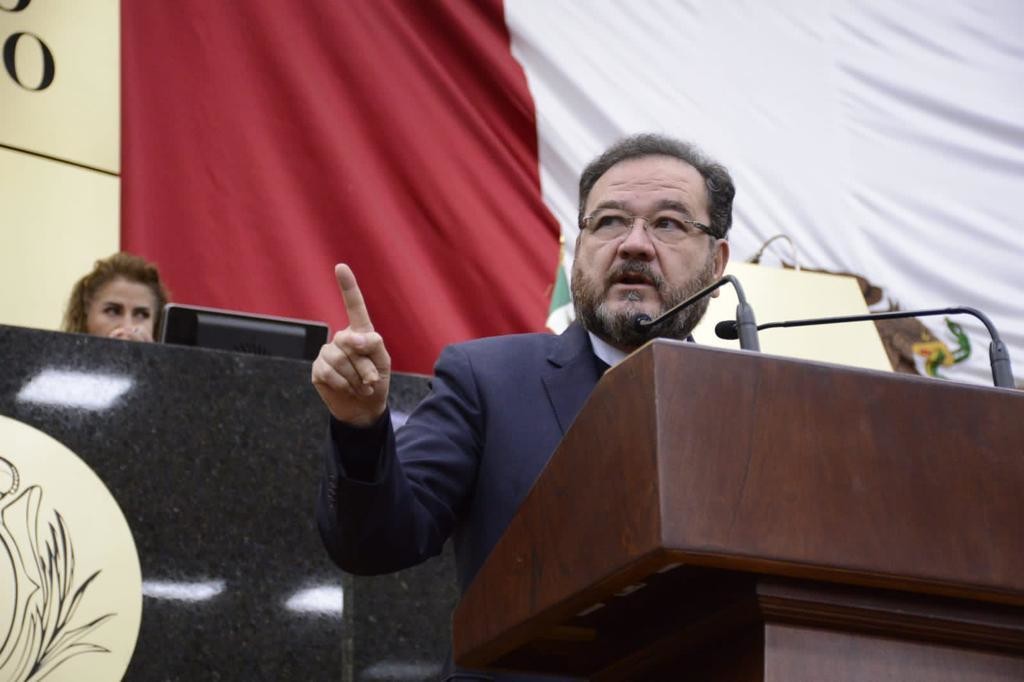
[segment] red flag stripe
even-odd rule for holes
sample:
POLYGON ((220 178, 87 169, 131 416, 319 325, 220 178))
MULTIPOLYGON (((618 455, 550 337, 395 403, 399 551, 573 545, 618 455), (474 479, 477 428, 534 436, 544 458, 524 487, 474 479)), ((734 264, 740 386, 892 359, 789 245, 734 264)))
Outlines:
POLYGON ((337 260, 353 265, 375 324, 388 341, 396 370, 428 372, 442 345, 467 338, 543 328, 557 256, 558 228, 540 198, 534 109, 522 70, 510 53, 501 2, 401 2, 289 3, 255 0, 242 4, 188 0, 174 3, 122 3, 122 246, 158 262, 178 302, 326 320, 335 328, 345 323, 342 303, 331 273, 337 260))

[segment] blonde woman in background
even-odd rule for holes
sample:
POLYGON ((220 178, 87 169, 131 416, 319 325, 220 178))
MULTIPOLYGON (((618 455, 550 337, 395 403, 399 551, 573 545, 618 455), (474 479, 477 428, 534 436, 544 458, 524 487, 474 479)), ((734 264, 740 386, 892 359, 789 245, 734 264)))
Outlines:
POLYGON ((71 293, 62 324, 63 331, 137 341, 153 341, 159 332, 159 316, 170 295, 161 281, 156 266, 137 256, 122 251, 107 258, 96 261, 93 270, 76 283, 71 293))

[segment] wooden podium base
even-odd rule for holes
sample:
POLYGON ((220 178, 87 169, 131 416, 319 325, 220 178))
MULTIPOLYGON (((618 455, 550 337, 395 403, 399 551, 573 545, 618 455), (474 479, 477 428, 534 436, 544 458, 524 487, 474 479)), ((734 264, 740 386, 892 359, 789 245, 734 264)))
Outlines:
MULTIPOLYGON (((942 597, 913 596, 870 589, 814 584, 767 578, 751 580, 747 599, 739 603, 708 604, 699 613, 692 613, 688 623, 592 674, 592 680, 697 680, 711 682, 818 682, 825 680, 832 682, 982 682, 1024 680, 1024 609, 994 605, 980 610, 976 604, 942 597)), ((735 575, 728 586, 708 586, 709 593, 727 594, 741 578, 735 575)))
POLYGON ((1024 607, 984 603, 932 595, 911 595, 895 591, 681 566, 644 578, 644 588, 608 601, 604 607, 572 618, 555 627, 536 629, 529 643, 498 658, 491 667, 503 670, 544 670, 550 673, 583 676, 599 682, 685 680, 705 682, 814 682, 943 681, 956 682, 1024 680, 1024 607), (658 614, 639 623, 631 614, 658 614))

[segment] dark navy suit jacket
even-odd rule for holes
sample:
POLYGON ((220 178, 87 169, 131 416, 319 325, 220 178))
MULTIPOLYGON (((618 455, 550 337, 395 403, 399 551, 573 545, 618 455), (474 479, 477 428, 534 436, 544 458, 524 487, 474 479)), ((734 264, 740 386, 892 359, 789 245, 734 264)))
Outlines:
POLYGON ((476 340, 445 348, 436 364, 432 391, 395 434, 387 413, 374 428, 352 428, 333 421, 317 515, 321 534, 330 555, 344 570, 357 574, 378 574, 410 567, 440 553, 446 538, 453 536, 459 586, 465 591, 601 376, 603 365, 594 355, 586 331, 574 324, 563 335, 523 334, 476 340))

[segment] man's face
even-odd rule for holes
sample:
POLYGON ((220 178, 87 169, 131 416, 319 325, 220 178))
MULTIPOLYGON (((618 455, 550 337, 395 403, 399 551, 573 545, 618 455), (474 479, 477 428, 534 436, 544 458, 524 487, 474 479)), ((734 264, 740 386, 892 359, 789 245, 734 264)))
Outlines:
MULTIPOLYGON (((685 339, 703 314, 708 299, 658 327, 657 334, 633 331, 633 319, 641 313, 653 318, 722 276, 729 254, 728 242, 700 232, 671 243, 655 238, 641 221, 634 221, 626 234, 614 239, 606 239, 590 228, 583 228, 577 241, 572 277, 572 292, 577 317, 588 330, 621 350, 631 351, 654 335, 685 339)), ((650 156, 621 162, 609 169, 593 186, 584 209, 585 217, 600 209, 611 208, 636 216, 652 218, 663 214, 685 212, 691 219, 708 225, 710 219, 704 179, 695 168, 671 156, 650 156)))

